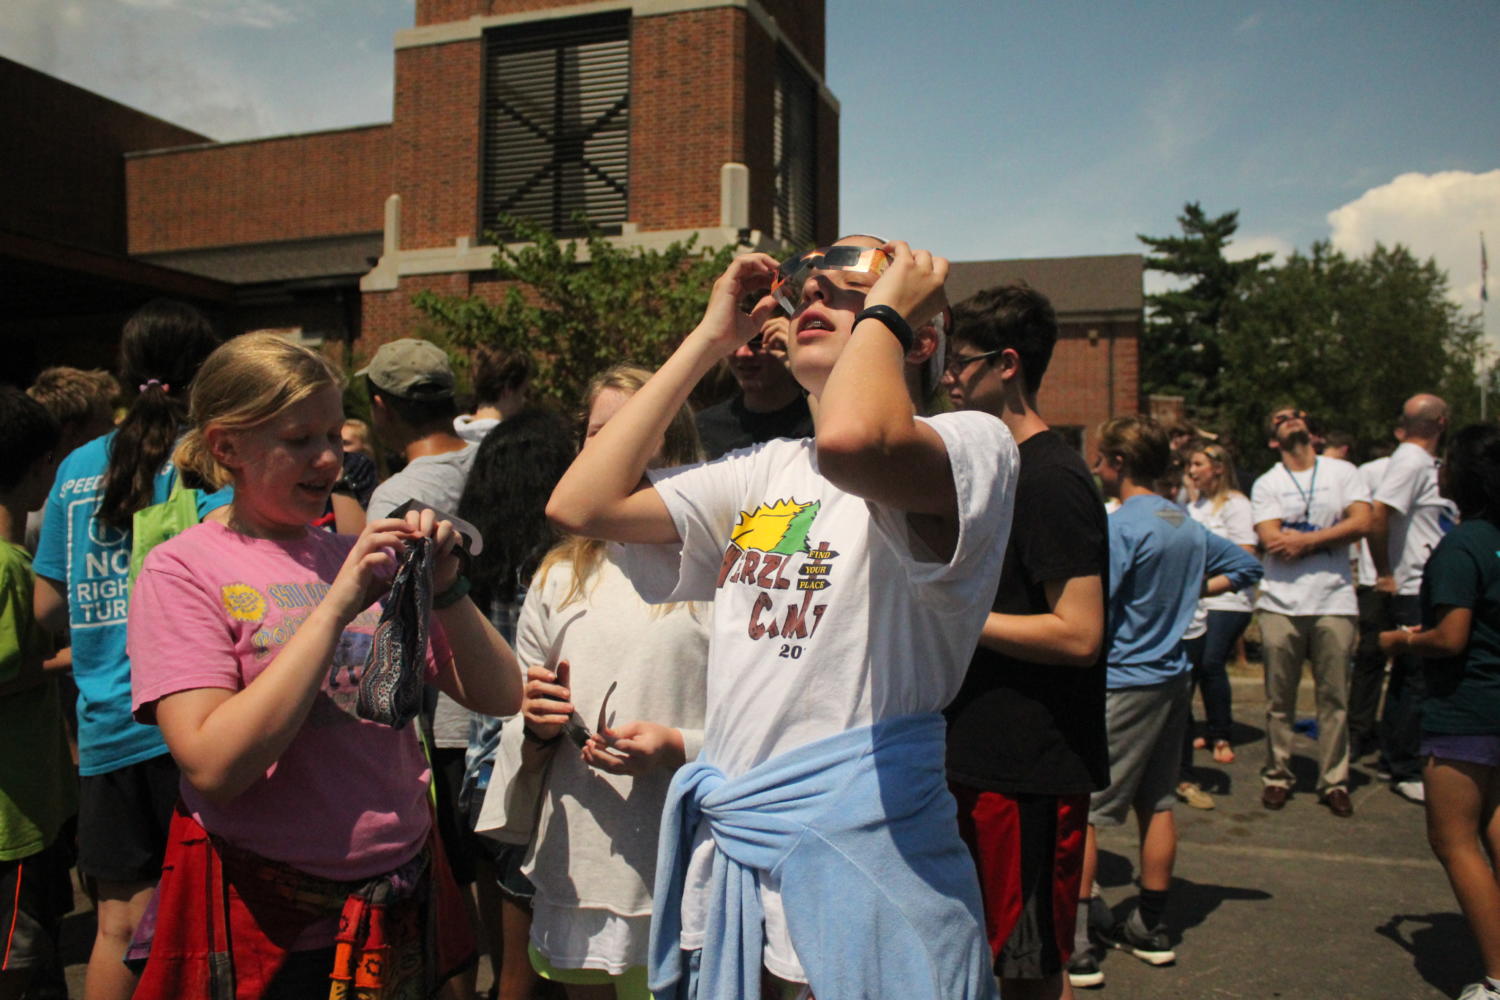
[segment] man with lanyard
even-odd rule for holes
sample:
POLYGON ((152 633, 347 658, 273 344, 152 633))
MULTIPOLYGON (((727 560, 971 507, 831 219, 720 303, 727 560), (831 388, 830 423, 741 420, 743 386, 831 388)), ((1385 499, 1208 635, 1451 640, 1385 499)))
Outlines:
POLYGON ((1315 455, 1305 412, 1291 406, 1278 407, 1270 417, 1271 447, 1279 451, 1281 461, 1254 482, 1251 498, 1255 528, 1264 551, 1265 574, 1257 603, 1265 661, 1267 759, 1262 771, 1264 808, 1279 811, 1290 797, 1293 777, 1289 767, 1298 688, 1304 658, 1311 663, 1315 684, 1320 755, 1317 789, 1321 801, 1338 817, 1349 817, 1353 810, 1347 789, 1349 761, 1347 706, 1350 661, 1357 637, 1357 605, 1348 548, 1368 532, 1371 496, 1356 467, 1345 461, 1315 455))
MULTIPOLYGON (((1391 596, 1392 616, 1396 625, 1408 627, 1421 624, 1420 590, 1425 562, 1442 537, 1459 521, 1456 505, 1439 494, 1437 454, 1447 427, 1447 404, 1438 396, 1420 393, 1404 402, 1401 419, 1402 442, 1393 453, 1374 494, 1370 549, 1377 576, 1375 590, 1391 596)), ((1420 707, 1426 689, 1421 659, 1404 653, 1395 656, 1381 726, 1382 754, 1391 772, 1392 790, 1411 801, 1425 801, 1419 745, 1421 734, 1420 707)))

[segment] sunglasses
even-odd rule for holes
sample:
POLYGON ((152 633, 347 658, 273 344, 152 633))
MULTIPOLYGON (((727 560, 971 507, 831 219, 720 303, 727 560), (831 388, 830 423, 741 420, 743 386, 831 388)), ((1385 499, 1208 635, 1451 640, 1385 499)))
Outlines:
POLYGON ((1296 410, 1277 414, 1271 418, 1271 424, 1273 428, 1278 427, 1282 424, 1290 420, 1304 420, 1307 416, 1305 411, 1296 410))
POLYGON ((837 245, 812 250, 793 256, 779 265, 770 290, 780 306, 789 315, 795 314, 801 305, 807 277, 814 271, 842 271, 880 275, 890 265, 890 255, 882 249, 856 246, 837 245))
POLYGON ((1003 349, 968 355, 958 354, 950 355, 946 360, 944 367, 945 374, 956 376, 971 364, 978 361, 991 359, 1003 355, 1003 349))

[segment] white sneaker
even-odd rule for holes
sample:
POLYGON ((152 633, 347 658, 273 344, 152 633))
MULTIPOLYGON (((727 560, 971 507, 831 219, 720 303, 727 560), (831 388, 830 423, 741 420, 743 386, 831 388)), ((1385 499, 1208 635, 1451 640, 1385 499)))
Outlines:
POLYGON ((1500 1000, 1500 993, 1490 987, 1488 983, 1481 981, 1469 985, 1459 995, 1458 1000, 1500 1000))
POLYGON ((1423 783, 1419 780, 1405 780, 1393 783, 1393 791, 1398 795, 1414 803, 1421 804, 1425 803, 1425 789, 1423 783))

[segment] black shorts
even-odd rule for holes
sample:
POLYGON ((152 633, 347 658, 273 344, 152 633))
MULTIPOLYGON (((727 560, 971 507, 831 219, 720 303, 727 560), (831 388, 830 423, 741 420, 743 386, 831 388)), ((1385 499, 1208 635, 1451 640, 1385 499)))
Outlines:
POLYGON ((55 957, 61 920, 73 907, 72 886, 69 875, 73 855, 70 828, 44 850, 21 859, 0 862, 0 973, 45 967, 55 957))
POLYGON ((162 755, 109 772, 80 778, 78 844, 78 866, 80 873, 96 880, 117 883, 156 882, 159 878, 171 816, 180 794, 178 767, 169 754, 162 755))

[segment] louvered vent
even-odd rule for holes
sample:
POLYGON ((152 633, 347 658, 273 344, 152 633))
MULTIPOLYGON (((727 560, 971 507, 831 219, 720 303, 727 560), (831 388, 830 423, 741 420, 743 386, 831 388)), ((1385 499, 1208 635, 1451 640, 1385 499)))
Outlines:
POLYGON ((791 57, 778 50, 773 127, 773 158, 775 173, 775 193, 773 235, 796 247, 810 246, 815 237, 816 182, 815 93, 813 84, 791 57))
POLYGON ((485 35, 486 69, 481 230, 497 230, 502 213, 541 223, 558 235, 579 235, 581 228, 572 217, 581 210, 597 230, 617 234, 628 210, 630 53, 628 16, 611 15, 489 30, 485 35))

